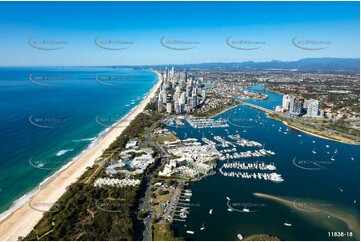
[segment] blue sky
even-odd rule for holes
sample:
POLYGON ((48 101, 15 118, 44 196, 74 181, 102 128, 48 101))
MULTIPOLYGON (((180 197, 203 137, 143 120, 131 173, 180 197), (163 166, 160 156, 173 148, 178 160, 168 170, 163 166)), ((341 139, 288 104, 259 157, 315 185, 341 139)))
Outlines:
MULTIPOLYGON (((359 2, 0 2, 0 66, 93 65, 128 65, 202 63, 207 62, 238 62, 245 61, 294 60, 309 57, 359 57, 360 13, 359 2), (109 50, 100 48, 94 43, 96 36, 103 40, 131 41, 129 48, 122 50, 109 50), (59 50, 41 50, 33 47, 28 43, 31 36, 33 40, 67 41, 59 50), (195 47, 189 50, 175 50, 164 47, 159 41, 163 37, 167 40, 182 40, 198 42, 185 47, 195 47), (296 47, 291 41, 295 37, 300 40, 327 41, 327 45, 321 44, 315 47, 328 47, 323 49, 311 51, 296 47), (253 50, 241 50, 229 47, 226 43, 228 36, 233 40, 257 41, 264 43, 259 45, 242 45, 242 47, 260 47, 253 50)), ((120 45, 109 45, 114 48, 120 45)))

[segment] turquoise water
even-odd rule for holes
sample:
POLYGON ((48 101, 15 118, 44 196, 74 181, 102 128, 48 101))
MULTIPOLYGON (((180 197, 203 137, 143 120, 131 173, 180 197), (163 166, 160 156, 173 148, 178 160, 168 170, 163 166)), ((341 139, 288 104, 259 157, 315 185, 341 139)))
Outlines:
MULTIPOLYGON (((191 211, 186 222, 176 222, 175 227, 178 234, 188 240, 238 240, 237 234, 241 233, 244 237, 250 235, 264 233, 277 236, 283 240, 358 240, 359 236, 360 190, 360 159, 360 147, 331 141, 315 137, 293 129, 289 128, 287 134, 283 133, 287 127, 281 122, 267 118, 264 113, 245 106, 238 106, 216 117, 228 118, 238 125, 249 127, 241 129, 231 125, 228 129, 230 134, 237 134, 236 130, 244 138, 265 144, 265 148, 275 152, 276 156, 247 158, 231 160, 229 162, 240 161, 258 161, 272 162, 277 166, 277 173, 281 174, 284 181, 280 183, 255 179, 245 179, 222 176, 217 169, 217 174, 201 181, 190 185, 193 195, 190 202, 191 211), (232 207, 241 210, 245 207, 256 212, 244 213, 228 210, 226 196, 230 198, 232 207), (354 236, 330 237, 328 232, 352 232, 354 236), (271 199, 255 196, 255 192, 270 195, 276 199, 271 199), (294 165, 294 158, 299 166, 301 160, 308 162, 302 166, 310 169, 303 169, 294 165), (313 169, 318 167, 314 163, 322 165, 322 169, 313 169), (185 232, 188 230, 195 231, 193 235, 185 232), (212 215, 208 214, 210 209, 214 209, 212 215), (291 223, 291 227, 285 226, 284 223, 291 223), (206 228, 201 231, 202 222, 206 228), (349 225, 341 220, 350 221, 349 225), (318 153, 311 153, 314 148, 318 153), (282 132, 278 131, 281 126, 282 132)), ((177 132, 178 137, 183 138, 187 132, 187 138, 199 138, 204 137, 213 140, 213 136, 218 135, 229 140, 224 129, 194 129, 188 126, 185 128, 170 128, 177 132)), ((270 108, 281 104, 281 96, 274 93, 264 92, 269 95, 269 99, 260 101, 251 101, 259 105, 270 108)), ((244 148, 237 147, 237 151, 255 150, 253 147, 244 148)), ((225 161, 219 161, 216 168, 220 168, 225 161)), ((260 86, 254 86, 252 90, 261 90, 260 86)))
POLYGON ((140 103, 156 82, 157 76, 153 71, 128 69, 80 67, 76 68, 60 67, 52 68, 27 68, 0 68, 0 132, 1 136, 0 147, 0 212, 7 210, 17 200, 22 198, 46 178, 53 174, 83 151, 94 144, 99 136, 113 124, 140 103))

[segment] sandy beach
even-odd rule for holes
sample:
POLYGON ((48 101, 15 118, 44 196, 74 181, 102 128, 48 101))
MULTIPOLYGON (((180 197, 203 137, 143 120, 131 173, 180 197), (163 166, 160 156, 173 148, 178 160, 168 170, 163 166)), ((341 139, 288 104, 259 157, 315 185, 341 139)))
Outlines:
POLYGON ((19 236, 25 237, 41 219, 44 211, 48 210, 50 207, 46 208, 41 211, 32 208, 31 204, 54 204, 64 193, 69 185, 77 181, 80 176, 85 172, 87 167, 91 167, 96 159, 101 156, 103 151, 116 139, 137 115, 142 112, 151 99, 155 94, 161 84, 161 79, 158 72, 158 80, 154 87, 150 91, 148 96, 123 120, 108 132, 95 146, 85 153, 66 168, 57 174, 51 179, 32 197, 24 204, 0 222, 0 240, 17 240, 19 236))

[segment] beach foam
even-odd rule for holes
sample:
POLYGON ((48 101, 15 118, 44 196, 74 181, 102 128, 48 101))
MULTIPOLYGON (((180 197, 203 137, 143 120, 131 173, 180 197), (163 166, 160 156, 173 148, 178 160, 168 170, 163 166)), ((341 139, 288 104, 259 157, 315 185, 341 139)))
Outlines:
POLYGON ((73 149, 63 149, 65 150, 61 150, 55 154, 57 155, 55 156, 61 156, 69 152, 75 150, 73 149))

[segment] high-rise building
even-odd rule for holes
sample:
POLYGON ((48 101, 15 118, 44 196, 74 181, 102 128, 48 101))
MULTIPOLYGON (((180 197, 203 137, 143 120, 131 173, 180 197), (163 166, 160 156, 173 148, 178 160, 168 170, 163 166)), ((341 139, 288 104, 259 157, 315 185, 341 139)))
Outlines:
POLYGON ((167 92, 168 91, 164 90, 162 92, 162 102, 165 103, 167 102, 167 92))
POLYGON ((290 106, 290 104, 291 96, 289 95, 283 95, 282 106, 285 110, 289 110, 290 106))
POLYGON ((179 103, 179 113, 184 113, 185 109, 184 111, 185 107, 185 104, 183 103, 179 103))
POLYGON ((168 102, 166 105, 166 112, 170 114, 172 113, 172 103, 168 102))
POLYGON ((199 105, 198 98, 197 94, 193 93, 192 96, 192 107, 195 108, 199 105))
POLYGON ((168 82, 169 78, 169 71, 167 67, 165 69, 165 81, 168 82))
POLYGON ((204 89, 201 91, 201 95, 203 99, 204 100, 206 96, 206 91, 204 89))
POLYGON ((174 72, 174 67, 172 66, 170 73, 170 77, 173 79, 175 79, 174 72))
POLYGON ((296 98, 291 98, 290 103, 290 114, 297 115, 301 115, 303 107, 304 99, 300 97, 294 97, 296 98))
POLYGON ((161 101, 158 101, 158 112, 161 112, 159 113, 163 112, 163 105, 161 101))
POLYGON ((178 102, 179 101, 174 101, 174 112, 177 114, 181 113, 180 112, 180 107, 179 109, 180 106, 178 102))
POLYGON ((311 117, 320 117, 320 102, 317 100, 309 99, 311 100, 307 100, 307 111, 306 116, 311 117))
POLYGON ((162 95, 162 90, 160 90, 158 97, 158 112, 162 112, 163 110, 162 95))

